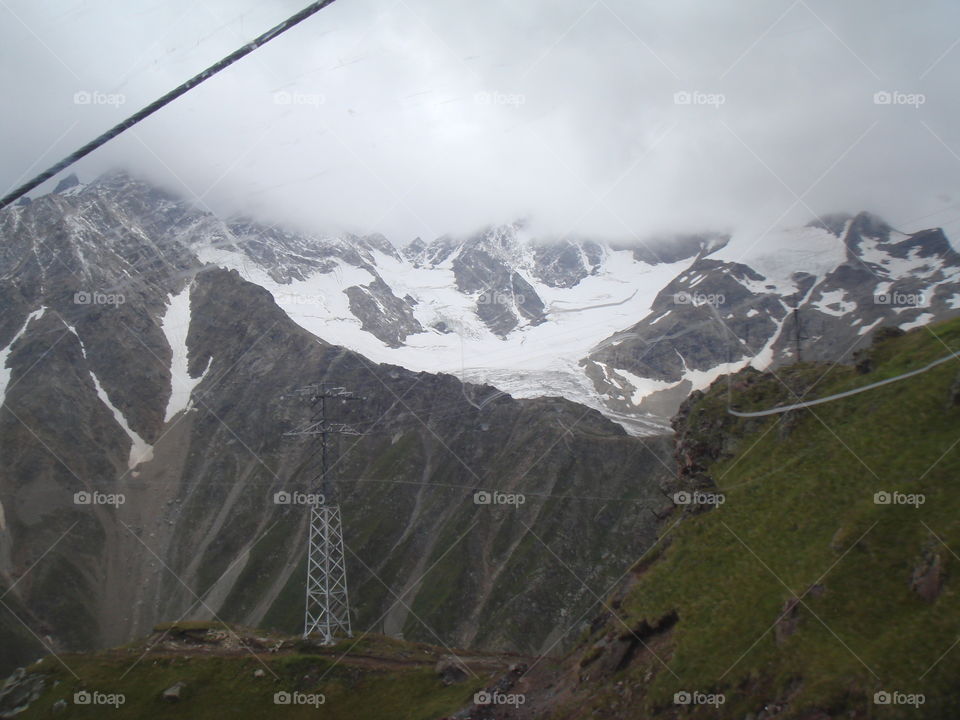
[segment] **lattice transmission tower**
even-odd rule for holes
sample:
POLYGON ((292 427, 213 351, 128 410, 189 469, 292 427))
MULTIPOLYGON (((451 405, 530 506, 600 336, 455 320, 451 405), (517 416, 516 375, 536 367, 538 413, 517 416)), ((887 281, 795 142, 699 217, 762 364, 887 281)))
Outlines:
POLYGON ((292 394, 309 398, 316 410, 307 425, 283 434, 287 436, 320 436, 321 474, 314 478, 308 491, 321 501, 308 504, 310 517, 307 553, 307 570, 303 638, 315 633, 321 636, 323 645, 332 645, 337 631, 352 637, 341 515, 334 484, 328 479, 328 437, 333 434, 358 436, 362 434, 350 426, 329 422, 327 415, 327 399, 338 399, 342 401, 363 399, 341 387, 329 388, 323 382, 294 390, 292 394))

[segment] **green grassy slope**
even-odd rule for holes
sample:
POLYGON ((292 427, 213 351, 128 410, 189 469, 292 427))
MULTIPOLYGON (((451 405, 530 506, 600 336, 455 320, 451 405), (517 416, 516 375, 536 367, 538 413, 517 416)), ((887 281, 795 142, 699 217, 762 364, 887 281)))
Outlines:
POLYGON ((580 685, 571 704, 556 717, 569 717, 573 707, 641 710, 657 716, 718 716, 712 707, 675 704, 676 692, 725 693, 722 717, 740 718, 774 707, 778 718, 853 717, 958 718, 960 655, 960 613, 955 576, 960 565, 960 403, 960 361, 947 363, 919 376, 811 409, 758 419, 735 418, 726 412, 729 399, 739 411, 757 410, 798 401, 785 385, 810 399, 864 385, 919 367, 960 347, 960 320, 879 341, 869 352, 870 372, 847 366, 798 365, 763 374, 749 371, 721 381, 689 401, 680 431, 681 453, 685 435, 709 459, 704 470, 726 497, 721 507, 701 513, 675 515, 667 521, 658 557, 637 568, 638 581, 623 600, 618 615, 590 637, 581 653, 580 685), (590 668, 606 650, 604 638, 654 623, 675 611, 679 620, 666 637, 651 638, 624 667, 605 673, 590 668), (923 693, 923 707, 874 704, 874 692, 923 693), (876 504, 875 492, 923 494, 923 505, 876 504))
MULTIPOLYGON (((370 635, 355 643, 347 639, 330 648, 311 648, 299 643, 293 651, 251 653, 241 648, 208 650, 201 646, 188 652, 158 649, 143 657, 145 642, 97 653, 61 654, 62 663, 52 656, 27 668, 29 674, 44 675, 44 693, 17 717, 26 720, 54 716, 73 718, 101 717, 149 719, 188 717, 192 719, 250 717, 434 720, 452 713, 470 701, 474 692, 490 681, 490 672, 478 672, 478 677, 466 677, 463 681, 446 686, 435 670, 437 659, 446 650, 370 635), (84 691, 102 693, 101 697, 122 693, 122 705, 76 705, 73 694, 84 691), (277 704, 274 697, 276 692, 301 693, 301 704, 277 704), (164 691, 179 682, 185 683, 178 701, 163 699, 164 691)), ((223 627, 215 623, 179 623, 177 629, 193 625, 201 631, 223 627)))

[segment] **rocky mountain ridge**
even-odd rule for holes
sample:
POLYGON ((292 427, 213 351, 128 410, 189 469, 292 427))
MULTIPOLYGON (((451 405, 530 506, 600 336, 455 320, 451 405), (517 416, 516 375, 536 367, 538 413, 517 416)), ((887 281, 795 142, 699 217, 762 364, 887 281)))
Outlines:
MULTIPOLYGON (((670 482, 668 437, 636 440, 594 410, 560 398, 515 399, 488 385, 462 383, 456 377, 379 363, 308 332, 293 321, 266 289, 200 259, 211 237, 237 244, 242 231, 147 185, 110 175, 69 195, 53 194, 0 214, 0 277, 3 410, 0 414, 0 584, 9 613, 0 626, 7 665, 48 652, 122 644, 163 618, 221 619, 295 632, 302 622, 306 508, 276 501, 279 491, 308 491, 319 470, 316 443, 283 435, 309 419, 313 409, 288 397, 293 388, 320 381, 352 389, 364 402, 336 408, 336 419, 362 433, 331 448, 345 528, 350 589, 356 627, 462 646, 542 648, 571 641, 580 627, 569 616, 591 601, 588 585, 611 583, 624 559, 648 543, 670 482), (514 502, 485 502, 484 497, 513 498, 514 502)), ((366 246, 333 242, 309 260, 342 263, 344 254, 385 254, 370 240, 366 246)), ((289 257, 303 253, 288 240, 289 257)))

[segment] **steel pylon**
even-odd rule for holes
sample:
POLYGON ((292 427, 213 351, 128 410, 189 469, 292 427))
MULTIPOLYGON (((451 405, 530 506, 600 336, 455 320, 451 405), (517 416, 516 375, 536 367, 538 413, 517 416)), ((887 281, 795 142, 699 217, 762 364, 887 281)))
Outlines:
POLYGON ((341 388, 328 389, 324 382, 293 391, 295 395, 309 397, 315 407, 319 402, 319 409, 307 425, 284 434, 290 436, 319 435, 321 440, 321 474, 312 482, 313 490, 322 490, 317 502, 309 504, 309 534, 307 554, 307 574, 303 638, 318 633, 324 645, 334 645, 334 635, 339 631, 352 638, 350 620, 341 514, 336 498, 336 489, 328 477, 328 435, 363 435, 347 425, 329 423, 326 413, 326 400, 331 397, 343 401, 363 399, 341 388))
POLYGON ((352 637, 349 613, 349 606, 340 509, 338 505, 313 505, 311 509, 308 553, 305 613, 303 638, 315 633, 320 635, 325 646, 334 644, 334 634, 338 631, 344 632, 348 637, 352 637))

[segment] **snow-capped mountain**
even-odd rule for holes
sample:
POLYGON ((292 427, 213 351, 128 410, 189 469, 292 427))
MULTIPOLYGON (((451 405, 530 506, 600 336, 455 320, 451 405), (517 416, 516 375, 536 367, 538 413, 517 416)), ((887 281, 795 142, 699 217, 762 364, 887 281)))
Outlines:
POLYGON ((870 333, 881 325, 893 325, 905 330, 956 314, 960 305, 960 258, 939 228, 904 234, 868 212, 854 216, 833 216, 765 239, 762 251, 751 245, 751 238, 736 239, 709 257, 700 257, 659 292, 644 319, 597 346, 582 364, 611 406, 671 415, 688 392, 708 386, 716 377, 749 365, 761 370, 798 360, 847 361, 870 340, 870 333))
POLYGON ((229 223, 233 243, 217 238, 194 248, 200 260, 238 270, 243 277, 270 290, 281 307, 304 329, 381 362, 391 362, 416 371, 445 372, 473 382, 488 382, 517 397, 560 396, 597 408, 635 434, 660 433, 685 395, 746 364, 763 369, 800 358, 843 360, 869 340, 870 332, 883 323, 909 328, 949 316, 960 306, 960 261, 940 229, 901 233, 871 214, 828 217, 804 227, 783 229, 762 238, 714 233, 657 238, 633 246, 590 239, 533 238, 522 223, 492 227, 465 238, 441 237, 429 243, 416 239, 399 252, 380 235, 318 239, 263 229, 254 223, 229 223))
MULTIPOLYGON (((121 174, 111 174, 87 186, 70 181, 62 191, 82 203, 105 193, 145 226, 163 230, 170 246, 156 249, 155 263, 168 263, 186 275, 207 264, 235 270, 245 279, 266 289, 296 323, 323 340, 349 348, 373 360, 420 371, 450 373, 466 381, 492 384, 516 397, 561 396, 599 410, 634 434, 660 433, 684 396, 724 373, 750 364, 763 369, 800 358, 843 360, 868 341, 873 328, 892 323, 906 329, 954 314, 960 305, 960 262, 943 233, 936 229, 904 234, 869 213, 823 217, 804 227, 781 229, 762 237, 713 233, 654 238, 628 244, 585 238, 535 238, 524 223, 490 227, 466 237, 443 236, 426 243, 419 237, 400 249, 381 235, 312 236, 244 219, 222 220, 121 174)), ((88 283, 108 293, 110 284, 88 283)))
MULTIPOLYGON (((547 649, 569 617, 585 613, 595 598, 584 583, 609 587, 629 561, 655 540, 658 517, 671 491, 669 436, 638 440, 596 411, 562 398, 516 399, 493 387, 374 361, 322 336, 358 338, 385 353, 403 351, 411 338, 452 336, 425 326, 426 277, 462 306, 475 301, 435 279, 443 270, 415 267, 381 237, 312 238, 240 221, 226 221, 120 173, 0 211, 0 528, 0 596, 23 623, 0 621, 3 663, 23 663, 47 649, 86 649, 125 642, 168 618, 210 619, 295 631, 301 625, 308 508, 276 500, 280 491, 315 492, 321 462, 315 437, 284 435, 310 421, 316 409, 291 390, 318 382, 350 389, 361 401, 327 406, 332 418, 361 434, 331 440, 332 486, 342 509, 350 590, 357 627, 462 646, 547 649), (551 551, 569 559, 570 574, 541 573, 551 551), (506 504, 477 501, 480 493, 524 500, 506 504), (529 531, 551 543, 548 550, 529 547, 529 531), (240 271, 207 264, 201 258, 221 259, 240 271), (526 577, 524 593, 516 593, 517 577, 526 577)), ((479 316, 464 322, 490 333, 479 316)))
MULTIPOLYGON (((471 495, 479 487, 526 493, 530 527, 577 559, 573 572, 601 584, 651 542, 671 487, 671 439, 663 426, 685 394, 746 363, 765 368, 802 357, 843 360, 883 323, 910 328, 956 312, 960 295, 960 260, 939 229, 903 234, 872 215, 838 216, 764 238, 710 234, 657 238, 636 246, 582 238, 536 238, 522 223, 485 229, 469 237, 416 241, 399 250, 382 235, 317 237, 239 219, 225 220, 125 174, 116 172, 85 185, 70 181, 54 193, 0 212, 0 450, 7 461, 0 470, 0 589, 17 585, 8 598, 67 648, 120 642, 162 618, 189 613, 196 599, 166 579, 166 567, 205 594, 216 611, 238 622, 297 625, 303 593, 295 572, 302 557, 304 518, 270 502, 273 491, 301 487, 316 469, 315 447, 282 441, 283 432, 309 417, 309 407, 289 407, 286 391, 319 379, 361 391, 363 408, 342 407, 342 421, 376 429, 344 449, 342 497, 355 586, 367 600, 357 613, 372 622, 391 605, 375 575, 401 586, 443 551, 433 542, 482 521, 475 538, 442 560, 455 593, 439 604, 429 583, 410 588, 411 606, 451 642, 543 648, 566 611, 593 600, 574 577, 540 576, 518 597, 514 578, 530 575, 533 559, 521 541, 526 529, 507 514, 485 517, 471 495), (16 580, 62 533, 78 533, 59 547, 57 569, 16 580), (122 506, 78 505, 74 494, 124 495, 122 506), (522 640, 508 635, 516 623, 525 628, 522 640), (556 496, 572 499, 540 513, 556 496)), ((390 609, 384 629, 423 638, 414 614, 390 609)))
POLYGON ((697 259, 723 246, 722 236, 695 236, 660 241, 639 249, 588 240, 544 240, 531 237, 522 224, 492 227, 466 238, 442 237, 428 244, 417 238, 399 253, 380 236, 315 239, 257 233, 250 222, 241 242, 225 243, 218 239, 194 248, 202 261, 237 270, 243 277, 270 290, 281 307, 302 327, 329 341, 349 347, 377 361, 394 363, 416 371, 447 372, 468 381, 490 383, 517 397, 559 396, 574 399, 614 416, 634 432, 657 432, 665 426, 662 418, 627 408, 625 413, 607 404, 580 364, 594 345, 646 315, 659 290, 697 259))

